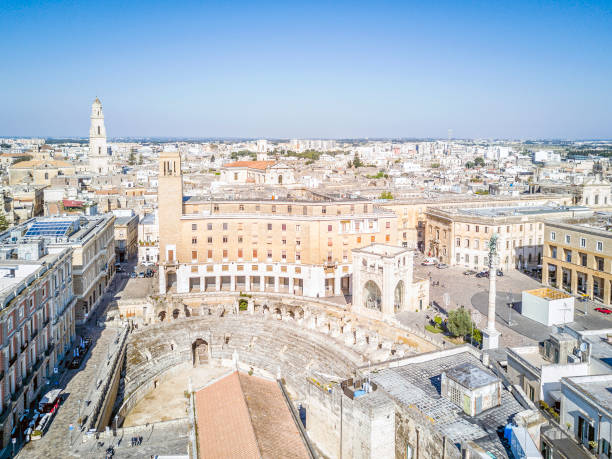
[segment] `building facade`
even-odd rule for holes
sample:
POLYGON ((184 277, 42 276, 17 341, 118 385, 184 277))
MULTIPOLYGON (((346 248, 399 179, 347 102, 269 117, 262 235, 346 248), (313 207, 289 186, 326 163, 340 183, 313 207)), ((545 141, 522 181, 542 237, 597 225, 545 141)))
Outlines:
POLYGON ((10 241, 0 243, 0 365, 0 449, 8 451, 11 446, 11 436, 14 429, 22 431, 25 427, 19 421, 24 410, 33 408, 39 395, 46 389, 46 381, 53 377, 54 370, 65 356, 75 336, 75 324, 74 307, 76 300, 73 293, 72 272, 72 248, 49 249, 42 239, 33 239, 26 243, 14 243, 10 241))
POLYGON ((473 208, 448 209, 431 208, 426 212, 427 224, 425 231, 424 252, 430 256, 438 258, 441 262, 480 270, 488 267, 489 238, 496 232, 498 236, 498 245, 497 250, 500 258, 499 267, 505 271, 513 269, 535 269, 541 266, 544 235, 544 218, 563 218, 580 214, 590 214, 589 209, 584 207, 542 206, 530 206, 473 208))
POLYGON ((147 214, 139 221, 138 228, 138 259, 139 263, 144 263, 148 262, 157 263, 159 262, 159 228, 157 218, 157 213, 153 214, 147 214))
POLYGON ((549 221, 545 223, 544 251, 542 275, 542 283, 568 292, 574 295, 583 295, 607 305, 612 304, 612 231, 612 214, 606 213, 600 213, 589 219, 565 221, 561 222, 549 221))
POLYGON ((375 243, 390 243, 397 230, 395 214, 363 199, 337 198, 298 189, 285 200, 266 199, 210 201, 184 197, 180 156, 178 152, 161 152, 159 173, 160 294, 170 290, 180 293, 224 290, 229 291, 259 291, 282 292, 315 297, 349 294, 351 290, 352 259, 351 250, 375 243))
POLYGON ((72 248, 72 291, 76 300, 75 309, 75 319, 78 325, 85 321, 98 306, 104 293, 114 274, 114 218, 112 214, 92 216, 39 217, 31 219, 18 226, 13 228, 0 239, 0 243, 25 243, 33 238, 41 239, 49 250, 60 250, 64 248, 72 248))

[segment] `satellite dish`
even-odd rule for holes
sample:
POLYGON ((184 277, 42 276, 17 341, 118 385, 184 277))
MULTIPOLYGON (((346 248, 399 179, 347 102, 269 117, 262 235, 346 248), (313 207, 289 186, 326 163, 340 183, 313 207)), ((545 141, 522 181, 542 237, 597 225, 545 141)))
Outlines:
POLYGON ((588 348, 588 344, 584 342, 583 341, 580 345, 580 349, 582 352, 586 352, 588 348))

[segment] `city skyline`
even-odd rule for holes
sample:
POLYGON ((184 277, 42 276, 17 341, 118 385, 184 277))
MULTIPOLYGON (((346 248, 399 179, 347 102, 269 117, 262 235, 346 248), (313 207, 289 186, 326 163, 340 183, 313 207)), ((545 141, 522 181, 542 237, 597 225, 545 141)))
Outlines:
POLYGON ((472 4, 419 6, 388 2, 374 9, 363 5, 238 5, 190 4, 172 8, 165 1, 143 7, 135 2, 124 7, 111 3, 101 10, 88 7, 72 8, 70 2, 36 5, 8 1, 0 21, 6 37, 0 47, 6 60, 24 71, 3 72, 0 83, 7 90, 0 118, 0 136, 86 137, 88 126, 83 120, 93 99, 100 96, 108 119, 108 137, 281 138, 446 138, 450 128, 455 138, 600 139, 611 138, 612 92, 608 84, 612 61, 608 51, 612 42, 612 11, 608 3, 530 5, 525 2, 510 7, 472 4))

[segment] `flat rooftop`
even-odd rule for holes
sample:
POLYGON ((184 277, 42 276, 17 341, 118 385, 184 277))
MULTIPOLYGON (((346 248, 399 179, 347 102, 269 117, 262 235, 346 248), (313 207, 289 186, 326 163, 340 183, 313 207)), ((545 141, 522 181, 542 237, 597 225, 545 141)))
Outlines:
POLYGON ((423 354, 414 362, 383 369, 371 375, 372 380, 398 403, 425 415, 423 423, 428 419, 436 430, 456 444, 466 441, 473 441, 497 457, 508 457, 506 450, 496 434, 496 429, 507 424, 515 414, 524 409, 509 391, 502 389, 501 396, 501 405, 490 409, 473 417, 468 416, 457 406, 449 400, 441 396, 441 374, 461 365, 467 364, 483 371, 487 371, 478 358, 466 349, 465 351, 446 356, 444 351, 431 353, 431 358, 425 359, 423 354))
POLYGON ((561 299, 572 298, 572 296, 564 292, 557 290, 549 288, 544 287, 542 288, 534 289, 525 291, 522 293, 526 293, 548 300, 557 300, 561 299))
POLYGON ((575 390, 585 395, 603 408, 612 413, 612 374, 608 374, 606 375, 584 376, 572 377, 566 378, 567 384, 575 390))
POLYGON ((588 207, 582 206, 513 206, 509 207, 499 207, 477 208, 463 208, 457 209, 457 212, 462 214, 486 217, 497 217, 520 216, 524 216, 546 214, 552 214, 571 211, 578 212, 582 211, 587 212, 591 211, 588 207))
POLYGON ((411 249, 383 244, 372 244, 368 246, 360 249, 352 250, 355 252, 377 255, 385 257, 393 257, 403 253, 412 251, 411 249))

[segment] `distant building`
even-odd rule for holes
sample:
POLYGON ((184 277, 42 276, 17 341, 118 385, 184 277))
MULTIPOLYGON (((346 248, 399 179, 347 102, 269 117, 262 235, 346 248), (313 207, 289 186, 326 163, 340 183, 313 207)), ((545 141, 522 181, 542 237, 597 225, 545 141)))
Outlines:
POLYGON ((138 255, 138 216, 133 215, 131 216, 125 216, 117 217, 114 224, 114 235, 116 258, 117 262, 126 262, 131 258, 138 255))
POLYGON ((138 259, 139 263, 148 262, 159 263, 159 227, 157 219, 157 213, 153 214, 147 214, 139 221, 138 228, 138 259))
POLYGON ((281 163, 274 161, 236 161, 224 165, 221 171, 221 180, 227 184, 252 185, 291 185, 296 183, 293 168, 281 163))

